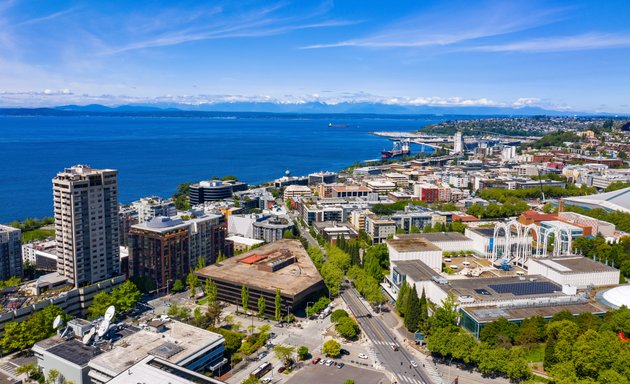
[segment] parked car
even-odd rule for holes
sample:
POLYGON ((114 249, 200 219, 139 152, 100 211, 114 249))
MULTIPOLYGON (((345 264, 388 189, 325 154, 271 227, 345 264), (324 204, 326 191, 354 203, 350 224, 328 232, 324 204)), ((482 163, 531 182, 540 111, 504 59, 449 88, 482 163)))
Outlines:
POLYGON ((411 360, 413 361, 410 361, 410 364, 414 367, 418 367, 418 365, 415 361, 411 360))
POLYGON ((261 360, 268 355, 268 353, 264 351, 258 354, 258 359, 261 360))
POLYGON ((320 362, 321 360, 321 358, 319 357, 317 357, 312 360, 312 364, 316 364, 320 362))
POLYGON ((368 356, 367 355, 363 353, 359 353, 358 356, 359 358, 364 359, 368 359, 368 356))
POLYGON ((272 339, 276 337, 277 335, 273 332, 272 331, 269 335, 269 339, 272 339))
POLYGON ((327 359, 326 366, 330 366, 329 367, 333 365, 333 361, 329 359, 328 361, 327 359))
POLYGON ((266 378, 261 379, 261 381, 263 384, 267 384, 271 382, 273 380, 269 377, 264 377, 266 378))
POLYGON ((350 355, 350 352, 347 350, 342 348, 341 350, 340 348, 340 354, 343 355, 350 355))
POLYGON ((337 364, 337 368, 340 369, 344 367, 342 366, 346 365, 342 362, 340 362, 337 364))
POLYGON ((284 372, 286 368, 285 366, 280 366, 282 367, 278 368, 278 373, 280 373, 284 372))
POLYGON ((327 361, 328 360, 322 359, 319 363, 320 365, 324 365, 327 361))

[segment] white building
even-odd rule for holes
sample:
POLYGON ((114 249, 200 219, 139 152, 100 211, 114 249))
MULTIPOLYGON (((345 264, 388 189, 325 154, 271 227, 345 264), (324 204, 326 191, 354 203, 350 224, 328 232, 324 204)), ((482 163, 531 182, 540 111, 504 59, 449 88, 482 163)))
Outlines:
POLYGON ((416 238, 423 239, 428 241, 442 250, 450 252, 455 251, 467 251, 475 249, 473 240, 458 232, 434 232, 432 233, 402 234, 395 235, 393 239, 401 239, 416 238))
POLYGON ((575 256, 573 257, 566 257, 537 259, 531 258, 528 263, 528 274, 533 275, 541 275, 561 285, 568 285, 583 289, 593 285, 595 287, 617 285, 619 282, 620 270, 582 256, 575 256))
POLYGON ((33 265, 39 270, 56 271, 57 257, 56 253, 57 245, 55 240, 43 240, 22 245, 22 254, 23 262, 33 265))
POLYGON ((386 240, 390 261, 400 261, 417 260, 421 261, 432 269, 437 272, 441 272, 442 264, 442 250, 438 247, 425 239, 415 238, 406 238, 404 239, 394 239, 386 240))
POLYGON ((391 181, 383 180, 369 180, 366 184, 368 188, 369 188, 374 192, 380 194, 385 194, 388 192, 393 191, 397 189, 397 185, 391 181))
POLYGON ((117 177, 117 171, 109 169, 97 170, 84 165, 76 165, 61 172, 52 180, 53 192, 55 227, 58 260, 57 261, 57 272, 66 277, 76 286, 85 283, 94 283, 118 274, 120 270, 119 257, 119 231, 117 177))
POLYGON ((501 153, 501 157, 503 161, 510 161, 515 159, 516 157, 516 147, 514 146, 507 146, 503 148, 501 153))
POLYGON ((460 153, 464 151, 464 145, 463 136, 462 132, 457 132, 456 131, 453 137, 454 145, 454 153, 460 153))
POLYGON ((367 234, 372 240, 373 244, 377 244, 381 243, 390 237, 394 235, 396 230, 396 226, 394 221, 388 218, 381 218, 375 215, 367 215, 365 218, 365 230, 367 234))
POLYGON ((149 221, 155 217, 162 216, 170 217, 176 215, 177 211, 173 202, 171 201, 166 201, 156 196, 146 197, 132 203, 132 206, 136 209, 138 216, 138 223, 144 223, 149 221))

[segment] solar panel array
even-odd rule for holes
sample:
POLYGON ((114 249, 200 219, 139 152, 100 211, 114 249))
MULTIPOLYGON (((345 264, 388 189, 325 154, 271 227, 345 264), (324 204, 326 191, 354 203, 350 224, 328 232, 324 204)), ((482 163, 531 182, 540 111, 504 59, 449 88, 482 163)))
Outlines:
POLYGON ((546 281, 533 281, 535 282, 528 281, 528 282, 498 284, 487 285, 499 294, 505 294, 510 293, 516 296, 550 294, 562 290, 559 285, 546 281))

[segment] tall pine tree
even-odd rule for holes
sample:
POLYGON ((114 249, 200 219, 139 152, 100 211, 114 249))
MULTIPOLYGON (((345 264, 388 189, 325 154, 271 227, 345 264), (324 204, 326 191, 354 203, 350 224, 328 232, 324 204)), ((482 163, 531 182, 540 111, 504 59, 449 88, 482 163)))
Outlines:
POLYGON ((409 294, 406 304, 404 322, 405 326, 409 331, 413 332, 417 331, 421 318, 421 314, 420 301, 416 289, 414 285, 409 294))
POLYGON ((405 315, 406 305, 409 294, 410 291, 409 286, 406 281, 403 281, 400 287, 397 297, 396 304, 396 308, 400 315, 404 317, 405 315))

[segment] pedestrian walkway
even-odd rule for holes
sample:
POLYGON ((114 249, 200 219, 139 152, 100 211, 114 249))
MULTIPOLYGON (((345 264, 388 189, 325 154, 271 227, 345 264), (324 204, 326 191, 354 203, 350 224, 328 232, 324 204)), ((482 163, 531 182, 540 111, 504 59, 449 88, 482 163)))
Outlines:
POLYGON ((16 371, 18 367, 20 366, 10 361, 8 362, 2 363, 0 366, 0 372, 16 380, 18 379, 20 374, 16 371))

